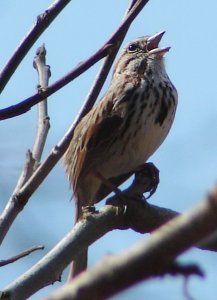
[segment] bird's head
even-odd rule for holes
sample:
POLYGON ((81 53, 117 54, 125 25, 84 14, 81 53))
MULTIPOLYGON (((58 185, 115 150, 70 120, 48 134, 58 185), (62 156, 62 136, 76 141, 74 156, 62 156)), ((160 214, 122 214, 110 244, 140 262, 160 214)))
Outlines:
POLYGON ((142 73, 144 74, 148 65, 159 65, 159 69, 163 64, 163 58, 165 54, 169 51, 170 47, 160 48, 159 44, 163 35, 164 35, 165 31, 154 34, 151 36, 147 36, 139 38, 129 43, 125 49, 123 53, 117 62, 115 68, 114 73, 120 74, 121 73, 142 73))

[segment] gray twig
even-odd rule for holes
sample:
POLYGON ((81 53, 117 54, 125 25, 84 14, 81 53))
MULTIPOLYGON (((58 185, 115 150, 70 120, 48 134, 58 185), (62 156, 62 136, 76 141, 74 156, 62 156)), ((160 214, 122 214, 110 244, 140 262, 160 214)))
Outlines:
POLYGON ((40 245, 38 246, 34 246, 10 258, 5 260, 0 260, 0 267, 2 267, 6 265, 10 264, 26 256, 27 256, 33 252, 37 251, 38 250, 43 250, 44 248, 44 246, 40 245))
MULTIPOLYGON (((106 56, 117 47, 121 40, 122 34, 127 31, 133 21, 140 11, 141 11, 148 1, 149 0, 137 0, 127 15, 124 20, 118 28, 114 33, 97 52, 84 62, 79 63, 77 67, 76 67, 63 77, 51 85, 44 91, 36 94, 12 106, 0 110, 0 121, 5 119, 14 117, 24 113, 31 109, 31 107, 35 105, 41 101, 54 93, 73 80, 83 73, 93 65, 101 59, 106 56)), ((89 107, 85 108, 85 106, 83 110, 84 115, 88 111, 89 107)))
MULTIPOLYGON (((33 148, 33 151, 29 150, 27 152, 25 164, 13 193, 0 217, 0 244, 14 220, 18 213, 21 211, 28 199, 16 197, 21 192, 22 188, 31 177, 40 165, 41 157, 43 151, 49 128, 49 118, 47 112, 47 100, 43 99, 45 100, 38 104, 38 127, 36 136, 33 148)), ((45 64, 45 60, 46 52, 44 45, 37 50, 33 65, 37 70, 39 78, 39 82, 38 87, 39 90, 44 90, 47 88, 50 75, 50 67, 45 64)))
MULTIPOLYGON (((104 84, 112 65, 119 50, 122 43, 131 24, 129 23, 121 33, 120 32, 118 43, 116 43, 116 48, 115 46, 106 57, 101 67, 89 92, 84 103, 83 107, 85 107, 87 112, 92 107, 96 100, 104 84)), ((137 4, 137 0, 132 0, 129 6, 126 11, 123 21, 127 18, 128 15, 136 4, 137 4)))
MULTIPOLYGON (((46 140, 50 125, 47 106, 47 99, 44 99, 43 101, 38 104, 38 127, 34 145, 33 148, 32 154, 36 162, 40 163, 42 154, 46 140)), ((46 65, 46 50, 44 45, 37 49, 36 55, 34 59, 33 65, 36 70, 37 70, 39 78, 38 92, 40 93, 42 91, 46 90, 48 86, 49 79, 51 75, 50 70, 50 66, 46 65)))
POLYGON ((31 48, 34 43, 58 15, 71 0, 55 0, 43 13, 38 16, 36 21, 28 33, 20 43, 2 70, 0 74, 0 93, 1 93, 13 74, 25 56, 31 48))

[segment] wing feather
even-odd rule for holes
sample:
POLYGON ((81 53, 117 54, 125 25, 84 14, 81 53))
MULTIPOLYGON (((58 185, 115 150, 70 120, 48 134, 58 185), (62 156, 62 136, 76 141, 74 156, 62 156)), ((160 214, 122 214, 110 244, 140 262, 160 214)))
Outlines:
POLYGON ((93 168, 97 157, 103 149, 107 147, 119 132, 120 128, 123 126, 125 114, 127 109, 126 102, 128 102, 137 87, 129 84, 122 97, 120 97, 120 92, 111 88, 112 92, 106 94, 102 101, 97 104, 80 122, 77 126, 75 130, 74 136, 65 155, 66 172, 68 173, 70 182, 72 183, 75 194, 80 180, 85 171, 87 173, 93 168), (119 99, 114 98, 119 94, 119 99))

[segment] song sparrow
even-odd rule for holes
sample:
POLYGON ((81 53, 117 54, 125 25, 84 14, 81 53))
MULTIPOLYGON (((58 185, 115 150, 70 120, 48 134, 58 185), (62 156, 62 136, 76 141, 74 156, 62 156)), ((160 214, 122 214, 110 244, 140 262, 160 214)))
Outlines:
MULTIPOLYGON (((64 158, 65 165, 69 180, 73 188, 76 204, 76 221, 82 217, 82 207, 92 205, 101 200, 105 185, 104 178, 112 183, 119 183, 138 167, 147 160, 162 143, 170 130, 175 114, 177 103, 177 93, 166 72, 163 59, 165 53, 169 51, 170 47, 160 49, 158 45, 164 33, 160 32, 152 36, 148 36, 136 39, 127 46, 115 66, 110 87, 100 102, 80 121, 75 130, 74 135, 64 158)), ((86 266, 86 249, 75 258, 72 276, 81 272, 86 266)))

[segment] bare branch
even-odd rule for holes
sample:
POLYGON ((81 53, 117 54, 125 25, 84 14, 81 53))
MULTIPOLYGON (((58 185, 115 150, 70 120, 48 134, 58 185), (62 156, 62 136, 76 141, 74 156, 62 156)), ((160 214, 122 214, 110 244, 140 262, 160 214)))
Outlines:
MULTIPOLYGON (((126 206, 124 205, 118 207, 107 205, 94 214, 90 213, 86 213, 86 220, 78 223, 76 225, 54 248, 29 270, 24 273, 7 287, 5 288, 3 292, 13 298, 19 297, 19 299, 26 299, 42 288, 55 282, 60 280, 62 272, 70 263, 78 252, 94 242, 108 232, 115 229, 129 229, 129 223, 134 224, 133 219, 129 220, 129 215, 124 213, 126 206)), ((135 210, 127 209, 127 212, 134 214, 135 220, 134 229, 137 228, 141 233, 141 226, 137 227, 139 218, 137 214, 139 212, 141 218, 141 205, 143 208, 144 213, 141 220, 146 220, 147 227, 143 228, 143 230, 148 232, 150 228, 157 225, 158 221, 153 217, 155 214, 159 215, 159 208, 155 209, 148 209, 146 214, 146 205, 143 201, 143 205, 139 204, 135 210), (149 216, 147 220, 145 216, 149 216)), ((162 214, 162 220, 166 221, 168 216, 166 210, 162 214)), ((139 201, 130 201, 137 203, 139 201)))
MULTIPOLYGON (((51 85, 45 91, 36 94, 26 99, 15 105, 0 110, 0 120, 2 120, 17 116, 26 112, 31 109, 31 107, 35 105, 41 101, 54 93, 76 78, 109 53, 119 45, 120 39, 130 26, 132 22, 149 0, 137 0, 137 1, 128 14, 124 20, 116 31, 97 52, 88 59, 80 64, 70 72, 60 79, 51 85)), ((89 108, 89 107, 83 109, 85 115, 89 108)))
POLYGON ((144 201, 136 201, 133 199, 126 198, 124 204, 120 204, 120 199, 118 207, 107 205, 95 213, 86 213, 86 219, 78 222, 71 232, 34 266, 7 287, 3 292, 12 297, 23 299, 27 298, 43 287, 52 283, 59 279, 63 270, 73 259, 77 253, 91 244, 109 231, 116 229, 126 229, 130 228, 142 233, 153 232, 156 228, 160 228, 154 232, 149 239, 116 257, 107 257, 99 264, 94 268, 81 275, 78 279, 73 280, 73 286, 69 286, 71 298, 63 298, 65 299, 103 299, 139 281, 155 276, 161 275, 166 272, 171 272, 171 264, 176 257, 183 252, 197 243, 203 238, 216 230, 217 196, 217 187, 216 190, 204 201, 190 211, 176 218, 177 213, 167 209, 148 204, 144 201), (97 298, 93 291, 99 291, 97 298), (92 298, 87 297, 87 294, 92 295, 92 298), (79 294, 81 290, 85 294, 79 294), (165 223, 170 219, 170 223, 165 223))
POLYGON ((20 299, 25 299, 43 287, 52 283, 59 279, 63 270, 71 261, 76 254, 83 248, 85 248, 110 230, 117 229, 126 229, 131 227, 140 232, 148 232, 159 226, 159 222, 162 224, 176 215, 176 213, 169 210, 149 206, 146 202, 141 200, 143 192, 149 191, 152 181, 149 172, 144 172, 144 169, 140 175, 136 176, 130 188, 123 192, 123 199, 117 199, 115 204, 115 198, 110 198, 110 202, 113 202, 116 206, 107 205, 98 212, 94 214, 86 212, 86 220, 79 222, 76 226, 63 240, 32 268, 10 285, 8 291, 13 294, 20 297, 20 299), (138 201, 135 201, 134 197, 136 197, 138 201), (133 201, 129 199, 133 197, 133 201), (162 217, 158 216, 162 213, 162 217), (127 197, 125 201, 123 200, 127 197))
POLYGON ((44 246, 40 245, 38 246, 34 246, 18 254, 17 255, 10 258, 6 260, 0 260, 0 267, 2 267, 9 264, 14 262, 26 256, 27 256, 33 252, 37 251, 38 250, 43 250, 44 248, 44 246))
MULTIPOLYGON (((47 99, 44 99, 43 101, 38 104, 38 128, 33 149, 32 154, 36 162, 39 163, 41 160, 42 153, 43 151, 47 136, 50 126, 47 105, 47 99)), ((50 70, 50 66, 46 65, 46 50, 44 45, 38 49, 35 56, 33 64, 34 68, 37 70, 39 78, 39 82, 38 89, 39 93, 47 89, 48 84, 50 76, 51 76, 50 70)), ((35 168, 36 169, 37 165, 35 168)))
POLYGON ((0 93, 1 93, 20 63, 35 42, 51 23, 70 1, 71 0, 55 0, 52 5, 51 5, 41 14, 37 18, 35 23, 24 38, 20 43, 3 69, 0 74, 0 93))
MULTIPOLYGON (((27 152, 26 160, 25 164, 13 193, 0 217, 0 244, 17 215, 23 208, 28 199, 20 199, 17 195, 25 184, 31 177, 37 169, 40 164, 41 156, 43 151, 49 128, 49 119, 47 111, 47 101, 46 99, 38 104, 38 128, 32 152, 29 149, 27 152)), ((46 51, 45 47, 43 46, 37 49, 36 55, 34 59, 34 67, 37 69, 39 77, 39 84, 40 90, 46 90, 48 82, 50 75, 50 67, 46 65, 45 61, 46 51)))
POLYGON ((154 232, 149 240, 143 241, 117 256, 108 256, 105 258, 93 268, 77 277, 69 284, 61 288, 46 298, 46 300, 67 299, 75 300, 90 299, 88 300, 98 299, 98 300, 110 297, 116 293, 129 287, 143 280, 148 279, 154 276, 158 276, 165 272, 172 261, 179 255, 194 245, 206 236, 213 232, 217 227, 216 217, 217 211, 217 186, 214 191, 207 197, 207 199, 188 212, 172 220, 154 232))
MULTIPOLYGON (((129 28, 130 24, 129 25, 129 26, 125 28, 126 29, 122 31, 119 36, 119 41, 117 45, 107 56, 96 77, 92 87, 91 88, 89 92, 85 101, 84 107, 85 107, 87 111, 90 109, 95 102, 104 84, 109 72, 117 54, 126 34, 129 28)), ((137 0, 132 0, 127 10, 126 11, 123 21, 124 23, 124 20, 131 11, 133 9, 134 5, 137 5, 137 0)))
POLYGON ((26 161, 25 161, 23 169, 17 182, 17 184, 14 190, 13 195, 17 193, 24 184, 31 176, 32 175, 35 164, 36 163, 34 158, 33 158, 31 150, 27 150, 26 157, 26 161))
MULTIPOLYGON (((32 152, 29 149, 27 152, 25 165, 15 188, 13 194, 16 194, 27 180, 29 179, 40 163, 41 157, 49 128, 49 118, 47 112, 47 101, 46 99, 38 104, 38 128, 32 152)), ((50 67, 45 64, 45 60, 46 50, 44 46, 37 49, 36 55, 34 59, 33 66, 37 69, 39 77, 39 81, 38 88, 40 90, 46 89, 48 85, 48 81, 50 76, 50 67)))

